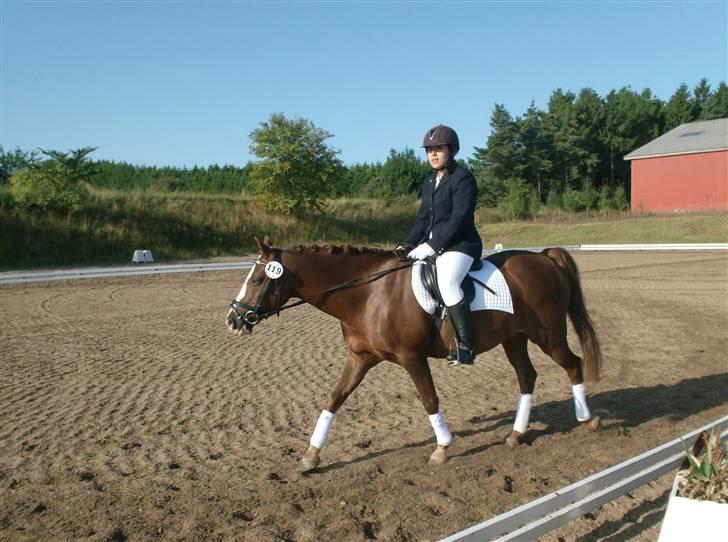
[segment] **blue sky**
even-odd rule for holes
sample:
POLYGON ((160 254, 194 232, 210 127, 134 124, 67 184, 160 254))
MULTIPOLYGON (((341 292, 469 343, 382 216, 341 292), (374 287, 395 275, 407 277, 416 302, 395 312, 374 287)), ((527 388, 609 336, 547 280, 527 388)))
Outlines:
POLYGON ((330 142, 345 163, 383 161, 391 148, 419 147, 425 130, 438 122, 453 126, 460 135, 464 157, 470 156, 474 146, 484 146, 489 132, 489 118, 495 104, 502 103, 513 115, 521 115, 532 100, 543 109, 555 88, 577 91, 590 86, 602 95, 626 85, 638 90, 648 87, 666 101, 682 81, 692 87, 704 76, 714 86, 727 79, 727 2, 216 2, 41 2, 0 0, 0 143, 7 149, 100 147, 91 157, 151 165, 245 164, 249 159, 250 132, 275 113, 306 118, 335 135, 330 142))

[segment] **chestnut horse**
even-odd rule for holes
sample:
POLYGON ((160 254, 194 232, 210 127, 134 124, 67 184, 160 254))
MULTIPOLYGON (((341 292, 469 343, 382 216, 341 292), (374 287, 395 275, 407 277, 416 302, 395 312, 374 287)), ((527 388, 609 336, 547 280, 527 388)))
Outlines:
MULTIPOLYGON (((432 463, 445 463, 452 435, 439 409, 439 402, 427 358, 446 358, 452 338, 450 325, 442 325, 439 336, 432 338, 433 317, 420 307, 411 288, 411 263, 403 263, 393 253, 380 250, 345 247, 301 247, 275 248, 268 237, 262 243, 255 239, 259 253, 225 319, 229 332, 245 335, 251 333, 254 325, 271 315, 302 303, 308 303, 340 320, 347 349, 347 359, 337 384, 327 399, 301 463, 302 471, 313 470, 320 463, 319 452, 326 442, 333 416, 370 370, 381 361, 387 360, 402 366, 412 379, 432 424, 438 445, 430 457, 432 463), (300 299, 292 305, 283 306, 291 297, 300 299)), ((512 447, 518 444, 527 427, 537 374, 528 355, 527 344, 531 340, 565 370, 572 386, 576 418, 592 431, 599 427, 599 418, 591 415, 587 405, 584 383, 597 380, 600 372, 601 356, 599 342, 584 304, 577 267, 571 255, 563 248, 548 248, 539 253, 524 251, 503 251, 486 258, 500 269, 511 291, 514 313, 480 311, 472 313, 476 353, 485 352, 501 343, 517 375, 520 391, 514 427, 506 442, 512 447), (577 333, 584 359, 573 353, 567 343, 567 313, 577 333)))

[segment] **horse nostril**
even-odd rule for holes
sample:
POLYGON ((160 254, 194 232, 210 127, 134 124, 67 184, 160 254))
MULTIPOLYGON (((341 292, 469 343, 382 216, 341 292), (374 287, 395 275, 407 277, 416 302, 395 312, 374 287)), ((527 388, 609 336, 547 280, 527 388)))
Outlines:
POLYGON ((237 328, 234 319, 229 318, 227 319, 226 320, 226 326, 229 332, 235 332, 237 328))

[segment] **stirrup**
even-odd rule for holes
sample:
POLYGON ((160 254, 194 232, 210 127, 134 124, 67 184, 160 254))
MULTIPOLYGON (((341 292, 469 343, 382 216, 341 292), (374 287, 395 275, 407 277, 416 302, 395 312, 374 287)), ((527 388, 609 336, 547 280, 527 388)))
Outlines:
POLYGON ((449 362, 447 365, 451 367, 461 365, 474 365, 475 351, 465 347, 459 345, 457 351, 458 352, 449 352, 447 358, 449 362))

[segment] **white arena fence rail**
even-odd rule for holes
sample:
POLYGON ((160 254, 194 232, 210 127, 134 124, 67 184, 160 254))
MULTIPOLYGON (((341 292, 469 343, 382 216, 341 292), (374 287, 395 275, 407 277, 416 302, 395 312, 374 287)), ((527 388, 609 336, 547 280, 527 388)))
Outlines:
POLYGON ((703 432, 721 428, 721 442, 728 441, 728 415, 690 433, 635 457, 540 498, 441 540, 440 542, 452 542, 517 541, 532 540, 617 498, 679 467, 686 459, 684 446, 690 448, 703 432))
MULTIPOLYGON (((248 261, 222 263, 174 264, 134 266, 106 267, 102 268, 81 268, 66 270, 36 271, 28 271, 0 273, 0 285, 63 280, 103 278, 142 275, 150 275, 170 273, 219 271, 241 269, 249 269, 251 265, 248 261)), ((638 251, 661 250, 728 250, 728 243, 695 243, 693 244, 605 244, 563 245, 562 247, 572 251, 638 251)), ((504 247, 504 250, 525 250, 540 251, 548 247, 504 247)), ((483 254, 492 254, 495 250, 485 250, 483 254)))
POLYGON ((241 269, 249 269, 252 264, 248 261, 243 262, 214 263, 206 264, 174 264, 134 266, 91 268, 81 268, 66 270, 42 271, 33 272, 25 271, 0 274, 0 284, 11 284, 62 280, 85 279, 119 277, 141 275, 150 275, 170 273, 182 273, 219 271, 241 269))

